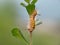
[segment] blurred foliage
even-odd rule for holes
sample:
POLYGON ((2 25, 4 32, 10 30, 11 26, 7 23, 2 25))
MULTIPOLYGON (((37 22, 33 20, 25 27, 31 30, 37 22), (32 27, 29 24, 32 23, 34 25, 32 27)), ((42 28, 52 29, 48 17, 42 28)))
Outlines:
POLYGON ((15 24, 15 18, 17 14, 16 10, 17 11, 15 8, 16 8, 13 3, 6 2, 2 2, 1 4, 0 2, 0 45, 16 45, 14 44, 18 45, 16 42, 16 40, 12 39, 11 34, 10 36, 11 28, 15 27, 16 22, 15 24), (14 41, 13 42, 13 40, 14 40, 14 41))

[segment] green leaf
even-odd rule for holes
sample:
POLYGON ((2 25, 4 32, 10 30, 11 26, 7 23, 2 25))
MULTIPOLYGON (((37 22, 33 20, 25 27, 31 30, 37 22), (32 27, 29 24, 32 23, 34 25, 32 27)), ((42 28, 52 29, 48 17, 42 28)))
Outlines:
POLYGON ((33 0, 30 5, 30 1, 32 0, 23 0, 28 3, 29 3, 27 6, 23 3, 20 4, 25 7, 29 15, 31 15, 34 10, 35 10, 35 4, 37 1, 38 0, 33 0))
POLYGON ((27 6, 23 3, 20 4, 24 7, 25 7, 27 6))
POLYGON ((37 1, 38 0, 34 0, 30 3, 32 4, 36 5, 35 4, 37 1))
POLYGON ((30 0, 24 0, 25 2, 30 3, 30 0))
POLYGON ((15 37, 23 40, 27 43, 29 42, 25 39, 25 38, 22 33, 18 28, 13 28, 15 29, 11 29, 13 30, 11 31, 13 36, 15 37))
POLYGON ((31 4, 30 3, 27 7, 26 5, 26 9, 29 15, 33 14, 32 13, 35 9, 35 5, 31 4))

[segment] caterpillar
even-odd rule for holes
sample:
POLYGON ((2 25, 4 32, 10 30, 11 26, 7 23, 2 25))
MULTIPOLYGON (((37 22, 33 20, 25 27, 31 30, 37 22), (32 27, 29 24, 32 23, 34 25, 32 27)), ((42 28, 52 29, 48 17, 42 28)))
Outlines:
POLYGON ((29 18, 30 20, 29 21, 28 28, 29 32, 32 32, 35 28, 35 16, 37 15, 37 11, 35 9, 32 14, 31 14, 29 18))

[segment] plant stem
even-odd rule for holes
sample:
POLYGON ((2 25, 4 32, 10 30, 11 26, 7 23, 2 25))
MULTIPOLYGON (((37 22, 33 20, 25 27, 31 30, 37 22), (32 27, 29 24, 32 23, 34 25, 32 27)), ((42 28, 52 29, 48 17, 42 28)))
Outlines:
POLYGON ((32 45, 32 32, 30 32, 30 45, 32 45))
POLYGON ((35 9, 30 16, 30 20, 28 21, 30 22, 28 26, 28 30, 30 33, 30 45, 32 45, 32 33, 35 28, 35 16, 37 15, 37 11, 35 9))

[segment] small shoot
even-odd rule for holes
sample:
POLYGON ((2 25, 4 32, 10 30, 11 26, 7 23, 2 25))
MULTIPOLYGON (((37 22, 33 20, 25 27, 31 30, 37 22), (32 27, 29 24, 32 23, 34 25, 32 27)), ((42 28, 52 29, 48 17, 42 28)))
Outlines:
POLYGON ((14 28, 14 30, 13 28, 11 32, 13 36, 20 39, 20 40, 24 40, 28 45, 29 43, 28 42, 23 35, 20 29, 16 28, 14 28))
POLYGON ((22 3, 20 4, 24 7, 26 7, 26 4, 22 3))
POLYGON ((31 0, 23 0, 27 3, 29 4, 27 6, 23 3, 20 4, 24 7, 25 7, 29 15, 33 14, 32 13, 35 9, 35 2, 36 4, 37 0, 32 0, 32 2, 30 3, 31 0))

